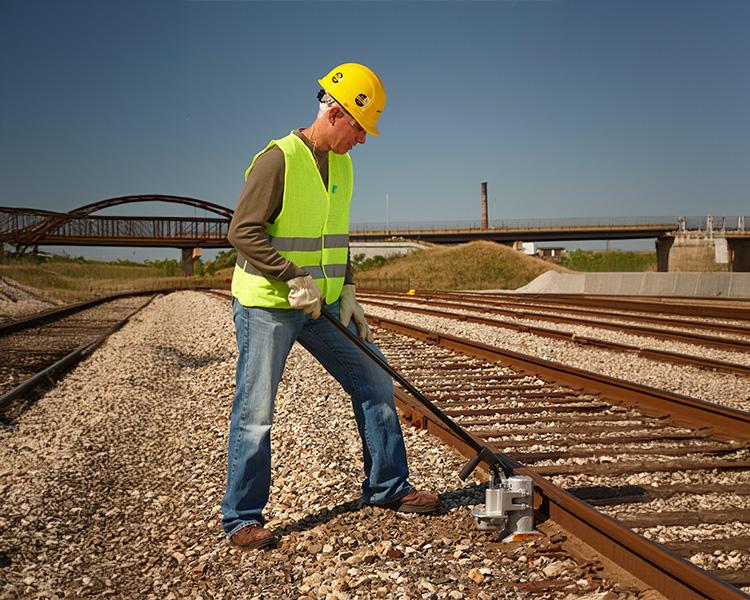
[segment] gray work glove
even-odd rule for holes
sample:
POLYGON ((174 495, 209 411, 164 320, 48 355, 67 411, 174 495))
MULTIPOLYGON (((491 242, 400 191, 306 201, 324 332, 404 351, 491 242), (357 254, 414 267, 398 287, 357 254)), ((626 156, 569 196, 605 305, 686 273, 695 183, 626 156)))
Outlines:
POLYGON ((344 285, 340 297, 340 321, 344 326, 348 326, 353 316, 360 338, 371 343, 373 342, 373 335, 366 321, 363 309, 357 302, 355 298, 355 285, 344 285))
POLYGON ((294 308, 300 309, 315 319, 319 318, 321 313, 322 296, 319 288, 310 275, 306 275, 287 280, 286 283, 290 289, 288 296, 289 304, 294 308))

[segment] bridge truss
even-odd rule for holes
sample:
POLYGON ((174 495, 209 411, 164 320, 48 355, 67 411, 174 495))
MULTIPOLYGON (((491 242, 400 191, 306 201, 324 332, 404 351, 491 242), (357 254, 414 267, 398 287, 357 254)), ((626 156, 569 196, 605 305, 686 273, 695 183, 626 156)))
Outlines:
POLYGON ((161 195, 138 195, 112 198, 86 205, 66 213, 11 207, 0 207, 0 241, 14 245, 19 254, 30 248, 45 245, 140 246, 157 247, 228 247, 227 234, 233 211, 226 207, 202 200, 179 196, 161 195), (190 206, 213 213, 217 217, 158 217, 136 216, 106 216, 93 213, 115 206, 142 202, 164 202, 190 206))

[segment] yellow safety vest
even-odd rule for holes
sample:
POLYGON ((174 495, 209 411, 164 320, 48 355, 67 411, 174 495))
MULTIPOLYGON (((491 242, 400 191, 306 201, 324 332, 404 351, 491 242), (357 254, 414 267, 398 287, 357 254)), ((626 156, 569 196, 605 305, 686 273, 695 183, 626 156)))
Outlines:
MULTIPOLYGON (((329 304, 337 300, 342 290, 348 259, 349 233, 349 208, 353 186, 353 173, 350 155, 328 152, 328 189, 324 186, 317 164, 311 151, 297 135, 291 133, 286 137, 271 141, 263 151, 255 155, 245 174, 246 179, 258 157, 274 144, 282 150, 285 160, 284 190, 281 210, 275 221, 266 228, 270 243, 284 257, 312 276, 321 291, 324 301, 329 304)), ((289 288, 283 281, 267 277, 250 265, 239 254, 232 281, 232 293, 242 305, 250 307, 291 308, 288 301, 289 288)))

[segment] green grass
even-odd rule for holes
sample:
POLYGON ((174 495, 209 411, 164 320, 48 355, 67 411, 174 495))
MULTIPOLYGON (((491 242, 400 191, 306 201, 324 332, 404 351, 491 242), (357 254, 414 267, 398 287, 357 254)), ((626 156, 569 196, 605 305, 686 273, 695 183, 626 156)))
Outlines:
POLYGON ((561 259, 561 265, 575 271, 590 272, 640 272, 656 270, 656 253, 645 251, 641 252, 625 251, 596 251, 574 250, 564 254, 561 259))
POLYGON ((6 277, 43 291, 55 298, 66 301, 75 301, 114 293, 130 291, 146 291, 167 288, 215 287, 220 288, 228 287, 223 273, 212 276, 199 277, 165 276, 164 269, 154 265, 91 262, 80 260, 72 261, 64 258, 59 260, 53 259, 40 262, 26 260, 16 261, 6 258, 0 266, 0 276, 6 277))

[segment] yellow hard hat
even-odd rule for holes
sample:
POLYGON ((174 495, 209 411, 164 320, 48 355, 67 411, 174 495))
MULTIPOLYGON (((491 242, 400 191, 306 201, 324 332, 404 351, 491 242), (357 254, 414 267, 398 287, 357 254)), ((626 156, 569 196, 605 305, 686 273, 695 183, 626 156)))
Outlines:
POLYGON ((375 136, 379 135, 376 124, 386 104, 386 92, 378 76, 366 66, 355 63, 347 63, 338 66, 331 70, 328 74, 318 81, 324 90, 352 116, 367 133, 375 136))

